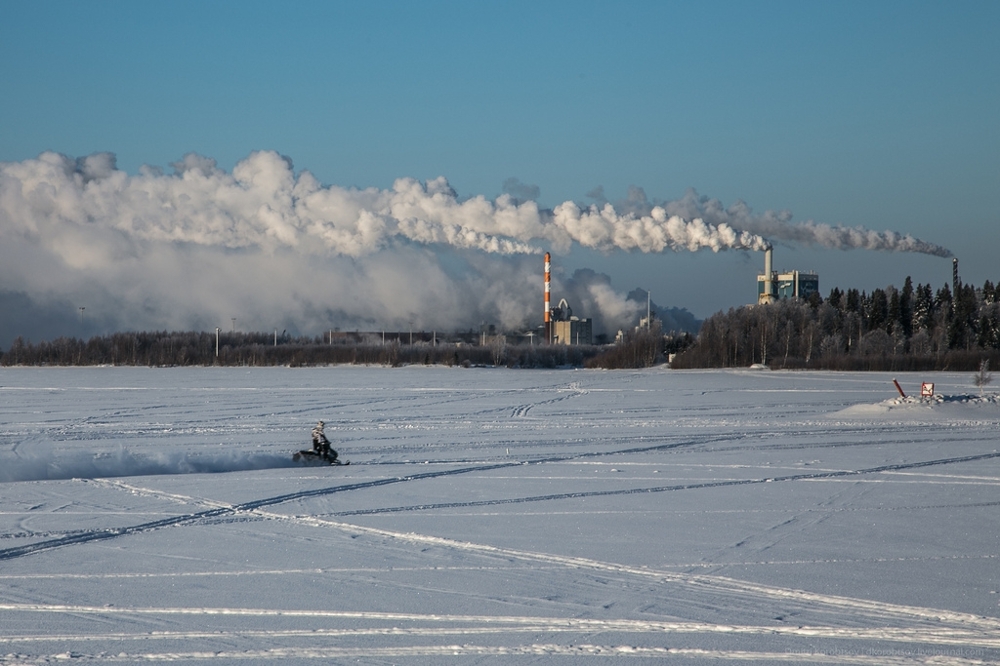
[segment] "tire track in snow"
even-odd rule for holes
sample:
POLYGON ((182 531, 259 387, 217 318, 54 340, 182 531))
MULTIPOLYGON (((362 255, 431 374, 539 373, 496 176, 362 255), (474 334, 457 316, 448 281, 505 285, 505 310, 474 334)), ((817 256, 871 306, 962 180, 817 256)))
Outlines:
MULTIPOLYGON (((713 595, 724 594, 745 598, 789 601, 864 616, 874 620, 923 621, 939 627, 946 623, 962 628, 973 627, 993 632, 1000 632, 1000 619, 947 610, 903 605, 871 600, 831 595, 749 582, 722 576, 674 572, 599 561, 587 558, 559 555, 463 541, 444 537, 400 532, 348 523, 342 523, 313 516, 295 516, 294 520, 307 524, 338 529, 351 534, 358 534, 454 549, 484 555, 611 574, 625 575, 679 585, 690 590, 707 592, 713 595)), ((290 518, 281 514, 268 514, 278 518, 290 518)))
MULTIPOLYGON (((283 576, 373 573, 383 573, 385 569, 378 567, 315 567, 313 568, 251 569, 219 571, 152 572, 126 573, 66 573, 0 574, 0 581, 53 580, 97 580, 191 578, 206 578, 283 576)), ((666 563, 659 565, 671 570, 714 569, 726 567, 748 567, 878 563, 995 560, 1000 559, 1000 554, 966 555, 852 558, 828 558, 781 560, 747 560, 716 562, 684 562, 666 563)), ((393 566, 393 572, 508 572, 512 567, 498 566, 452 566, 431 565, 422 567, 393 566)), ((562 568, 553 565, 536 569, 554 571, 562 568)))
MULTIPOLYGON (((332 513, 328 515, 340 517, 454 508, 467 508, 483 506, 492 506, 607 496, 668 492, 795 481, 832 479, 899 471, 924 467, 999 458, 1000 452, 911 463, 901 463, 857 470, 844 470, 808 473, 752 479, 742 479, 624 489, 570 492, 533 496, 464 502, 453 502, 358 510, 332 513)), ((554 458, 531 463, 538 464, 557 461, 554 458)))
POLYGON ((198 498, 142 487, 112 479, 89 479, 84 481, 90 484, 122 490, 132 494, 148 497, 153 497, 181 503, 185 505, 197 505, 212 508, 234 508, 231 504, 203 498, 198 498))
POLYGON ((513 408, 511 412, 511 418, 526 418, 529 412, 534 406, 533 404, 526 404, 513 408))
MULTIPOLYGON (((1000 630, 1000 620, 943 610, 894 604, 756 584, 719 576, 672 573, 581 558, 569 557, 459 541, 442 537, 390 531, 330 521, 311 516, 292 516, 270 513, 258 507, 255 512, 265 517, 342 530, 353 535, 363 534, 455 549, 490 556, 633 577, 637 576, 683 587, 694 593, 706 593, 717 602, 720 595, 732 595, 756 603, 762 600, 781 600, 799 603, 811 608, 824 608, 845 614, 845 622, 852 618, 920 623, 916 627, 864 628, 836 627, 765 627, 768 634, 806 631, 812 639, 826 638, 859 641, 897 641, 920 645, 959 646, 994 650, 1000 630)), ((156 653, 125 656, 136 661, 199 658, 193 655, 208 654, 214 659, 246 659, 248 654, 267 654, 272 658, 324 658, 345 657, 348 652, 331 652, 324 648, 280 648, 274 651, 187 653, 156 653)), ((406 656, 416 650, 431 650, 426 656, 441 654, 515 654, 520 647, 460 646, 459 651, 441 652, 454 646, 404 646, 397 648, 342 648, 355 656, 372 658, 379 649, 391 656, 406 656)), ((322 615, 324 610, 291 611, 243 609, 190 609, 148 609, 149 613, 240 615, 302 615, 311 618, 322 615)), ((901 658, 898 663, 970 664, 987 662, 921 651, 918 658, 901 658)), ((654 656, 650 649, 627 646, 602 646, 593 655, 654 656)), ((3 605, 0 610, 25 610, 75 613, 87 611, 85 606, 59 606, 3 605)), ((768 659, 767 653, 693 650, 716 659, 768 659)), ((827 663, 894 663, 883 655, 868 661, 856 661, 857 653, 849 655, 837 651, 837 660, 827 663)), ((695 623, 683 623, 691 633, 697 626, 710 627, 701 631, 733 634, 734 629, 726 625, 699 625, 695 623)), ((551 655, 573 655, 580 645, 556 645, 551 655)), ((110 609, 106 607, 93 607, 93 613, 140 612, 135 609, 110 609)), ((798 655, 794 661, 816 662, 808 653, 780 653, 798 655)), ((624 631, 607 623, 605 630, 591 627, 590 631, 624 631)), ((222 636, 240 636, 240 630, 222 636)), ((166 494, 183 502, 183 496, 166 494)), ((101 653, 94 660, 109 656, 101 653)), ((919 466, 941 461, 926 461, 919 466)), ((73 652, 74 657, 87 657, 73 652)))
MULTIPOLYGON (((883 445, 900 444, 922 444, 935 445, 940 443, 940 439, 936 439, 930 436, 926 437, 899 437, 895 439, 883 436, 888 431, 889 436, 893 434, 889 428, 875 430, 863 428, 853 432, 869 435, 866 439, 857 440, 847 439, 841 442, 826 442, 820 441, 789 444, 766 444, 750 446, 738 446, 709 449, 713 452, 746 451, 754 451, 758 452, 771 451, 783 452, 832 449, 845 449, 857 447, 869 447, 877 433, 879 443, 883 445)), ((995 445, 996 441, 995 435, 981 437, 971 437, 963 438, 963 442, 969 443, 980 442, 995 445)), ((816 436, 842 436, 844 431, 813 431, 807 434, 811 437, 816 436)), ((951 428, 938 426, 937 431, 946 432, 951 428)), ((925 429, 934 431, 931 425, 925 429)))
MULTIPOLYGON (((151 616, 279 617, 285 619, 364 620, 370 623, 381 622, 388 625, 338 628, 227 630, 227 634, 243 637, 290 638, 373 636, 449 636, 524 633, 617 632, 621 633, 755 635, 916 643, 931 645, 953 645, 986 649, 1000 649, 1000 635, 986 631, 903 627, 850 628, 830 626, 749 625, 678 621, 574 618, 531 616, 453 615, 303 609, 280 610, 256 608, 136 608, 50 604, 0 604, 0 611, 12 612, 136 617, 151 616), (399 626, 405 623, 421 626, 399 626)), ((198 630, 190 631, 119 632, 71 635, 37 634, 0 636, 0 644, 116 640, 187 640, 220 637, 220 630, 198 630)))
MULTIPOLYGON (((120 573, 48 573, 0 574, 0 581, 51 580, 97 580, 185 578, 211 578, 263 576, 281 576, 384 573, 385 569, 381 567, 313 567, 309 568, 256 569, 238 569, 222 571, 146 572, 120 573)), ((393 572, 489 572, 493 573, 509 571, 512 567, 496 566, 451 566, 430 565, 406 567, 393 566, 393 572)), ((560 567, 546 567, 538 570, 556 570, 560 567)))
MULTIPOLYGON (((909 606, 817 593, 748 582, 721 576, 677 573, 603 562, 584 558, 569 557, 455 540, 443 537, 399 532, 333 521, 313 516, 292 516, 264 511, 259 506, 254 512, 266 518, 289 521, 320 527, 335 528, 349 533, 401 540, 415 543, 456 549, 479 554, 557 566, 657 579, 662 582, 678 584, 694 591, 705 591, 712 595, 727 594, 748 598, 794 601, 812 607, 821 606, 871 618, 904 621, 918 620, 939 627, 944 623, 963 628, 972 627, 985 630, 991 637, 1000 631, 1000 619, 979 616, 947 610, 909 606)), ((913 464, 920 466, 942 461, 927 461, 913 464)), ((945 461, 968 460, 976 455, 945 461)), ((286 611, 263 611, 264 613, 279 614, 286 611)), ((195 612, 183 608, 181 612, 195 612)))
MULTIPOLYGON (((129 526, 92 530, 0 550, 0 562, 66 546, 94 542, 186 524, 232 516, 296 500, 408 482, 519 466, 527 463, 512 461, 368 481, 296 492, 232 505, 220 504, 198 512, 170 517, 129 526)), ((700 483, 600 491, 585 491, 516 498, 485 500, 474 502, 456 502, 362 510, 330 514, 335 516, 363 515, 446 508, 488 506, 592 497, 692 490, 781 482, 838 478, 997 458, 1000 452, 909 463, 900 463, 859 470, 848 470, 810 473, 753 479, 740 479, 700 483)), ((553 457, 534 461, 529 464, 543 464, 608 454, 590 453, 577 455, 553 457)), ((663 446, 669 447, 682 446, 683 442, 663 446)), ((283 519, 288 517, 280 514, 271 514, 283 519)))
MULTIPOLYGON (((521 462, 505 462, 448 470, 444 470, 400 477, 395 477, 302 491, 232 505, 220 503, 205 510, 122 527, 107 528, 80 532, 38 542, 0 550, 0 562, 66 546, 88 543, 157 530, 178 525, 189 524, 252 512, 267 507, 295 500, 394 484, 510 467, 525 464, 521 462)), ((288 517, 277 514, 268 514, 273 516, 288 517)))
MULTIPOLYGON (((677 584, 696 592, 703 591, 715 596, 721 593, 744 598, 793 601, 811 607, 821 607, 871 618, 875 620, 918 621, 931 624, 914 630, 922 635, 946 624, 953 627, 945 630, 945 635, 953 635, 955 631, 983 631, 991 641, 1000 633, 1000 619, 938 609, 902 605, 805 591, 753 583, 722 576, 670 572, 604 562, 583 558, 570 557, 460 541, 443 537, 406 533, 332 521, 314 516, 291 516, 263 511, 260 507, 255 512, 268 518, 291 521, 322 527, 332 527, 346 532, 445 547, 481 554, 551 565, 650 578, 666 583, 677 584)), ((918 467, 996 457, 999 453, 911 463, 908 467, 918 467)), ((900 464, 871 469, 881 471, 888 467, 896 470, 900 464)), ((871 637, 861 636, 866 630, 857 630, 858 639, 871 637)), ((844 629, 847 635, 856 630, 844 629)), ((885 636, 882 640, 896 640, 885 636)))
POLYGON ((73 652, 27 659, 16 657, 11 662, 0 655, 0 664, 16 664, 47 663, 72 659, 74 663, 98 662, 103 663, 121 663, 224 660, 231 661, 269 661, 281 659, 380 659, 426 657, 446 658, 459 656, 490 657, 515 656, 558 657, 643 658, 677 659, 696 659, 749 662, 875 666, 988 666, 999 662, 954 656, 942 657, 937 655, 833 654, 818 652, 777 652, 734 650, 581 644, 577 645, 529 644, 514 646, 488 646, 466 645, 346 648, 338 647, 278 648, 259 650, 217 650, 196 652, 109 654, 85 655, 73 652))
MULTIPOLYGON (((0 561, 11 559, 64 546, 119 537, 187 523, 224 518, 259 507, 310 497, 370 488, 404 482, 531 464, 562 462, 576 459, 662 450, 698 445, 713 441, 731 441, 736 436, 722 436, 693 441, 689 440, 609 452, 591 452, 561 456, 552 456, 527 462, 521 461, 507 461, 496 463, 483 463, 477 461, 475 465, 458 469, 438 471, 298 492, 237 505, 201 500, 148 489, 142 489, 123 482, 107 479, 80 479, 85 482, 171 500, 176 500, 182 503, 208 506, 208 511, 176 516, 122 528, 107 528, 100 530, 85 530, 62 533, 57 537, 34 543, 0 550, 0 561)), ((446 464, 466 464, 473 461, 457 460, 446 464)))
MULTIPOLYGON (((539 458, 522 457, 521 462, 527 464, 546 462, 561 462, 577 459, 646 453, 676 449, 686 449, 708 444, 739 441, 747 437, 743 435, 714 435, 698 437, 683 437, 676 441, 662 441, 669 438, 640 435, 616 436, 616 441, 623 442, 648 443, 644 445, 606 451, 598 451, 575 453, 557 457, 549 455, 539 458)), ((604 435, 549 442, 542 442, 547 446, 554 447, 571 446, 575 447, 608 443, 604 435)), ((533 440, 499 440, 494 443, 493 448, 498 449, 507 448, 514 449, 525 446, 538 446, 540 442, 533 440)), ((479 461, 467 458, 443 458, 419 462, 434 464, 471 464, 479 461)), ((365 462, 357 464, 374 466, 413 465, 415 460, 386 460, 365 462)), ((429 447, 399 447, 392 450, 393 454, 410 451, 426 452, 429 447)), ((446 448, 451 445, 446 445, 439 448, 446 448)))

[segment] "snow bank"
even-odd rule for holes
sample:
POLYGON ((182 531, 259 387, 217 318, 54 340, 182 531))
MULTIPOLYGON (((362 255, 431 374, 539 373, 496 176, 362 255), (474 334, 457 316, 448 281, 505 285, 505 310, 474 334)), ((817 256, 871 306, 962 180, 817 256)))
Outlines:
POLYGON ((890 416, 904 418, 915 418, 933 420, 971 420, 975 421, 1000 418, 1000 394, 969 395, 944 395, 936 394, 930 397, 919 397, 915 396, 899 397, 874 404, 858 404, 830 414, 833 418, 866 418, 890 416))

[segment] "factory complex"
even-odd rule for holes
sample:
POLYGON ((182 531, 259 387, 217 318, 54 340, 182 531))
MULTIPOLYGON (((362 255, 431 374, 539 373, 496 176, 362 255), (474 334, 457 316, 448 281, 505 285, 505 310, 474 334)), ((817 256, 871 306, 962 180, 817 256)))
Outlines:
POLYGON ((764 272, 757 275, 757 304, 769 304, 779 300, 807 300, 814 294, 819 293, 819 278, 816 273, 795 271, 780 273, 773 270, 773 248, 769 245, 765 251, 765 261, 764 272))
POLYGON ((556 309, 551 307, 551 254, 546 252, 544 258, 544 328, 543 333, 544 343, 553 344, 578 345, 582 344, 587 345, 593 344, 592 319, 583 319, 573 316, 572 311, 565 299, 561 299, 556 309))
MULTIPOLYGON (((593 334, 592 319, 574 316, 572 309, 565 299, 561 299, 556 307, 551 307, 551 253, 545 253, 544 276, 544 328, 541 339, 546 343, 570 345, 593 344, 593 334)), ((784 300, 808 300, 814 294, 819 294, 819 277, 817 273, 795 270, 780 272, 773 269, 773 247, 769 245, 764 252, 764 272, 757 275, 757 305, 765 305, 784 300)), ((650 314, 639 323, 640 328, 648 327, 650 323, 650 314)))

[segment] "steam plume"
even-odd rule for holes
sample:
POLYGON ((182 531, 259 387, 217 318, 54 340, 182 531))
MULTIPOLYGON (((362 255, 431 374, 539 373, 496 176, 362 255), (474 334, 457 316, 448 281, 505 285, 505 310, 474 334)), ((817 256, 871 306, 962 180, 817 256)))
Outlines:
MULTIPOLYGON (((476 326, 484 320, 512 329, 531 324, 537 317, 540 286, 536 246, 530 243, 558 231, 534 201, 519 202, 507 194, 492 202, 481 196, 461 201, 444 178, 422 182, 404 177, 388 189, 323 186, 308 172, 294 173, 290 161, 274 152, 257 152, 242 160, 228 174, 211 159, 192 154, 173 164, 173 174, 145 166, 134 176, 117 169, 115 155, 100 153, 77 159, 50 152, 24 162, 0 163, 0 301, 19 304, 29 317, 65 335, 67 321, 93 332, 144 329, 210 329, 237 317, 240 330, 287 330, 314 333, 330 328, 451 330, 476 326)), ((608 313, 588 312, 597 327, 615 329, 629 322, 609 319, 626 310, 612 304, 608 313)), ((5 327, 3 347, 16 335, 30 333, 5 327)))
MULTIPOLYGON (((699 218, 686 220, 677 215, 669 216, 665 208, 656 205, 645 215, 619 215, 609 203, 600 208, 594 205, 583 211, 574 202, 565 202, 554 209, 552 222, 568 239, 585 246, 605 251, 616 250, 651 252, 710 249, 715 252, 728 249, 745 250, 762 250, 768 245, 765 238, 749 232, 736 230, 726 222, 711 225, 699 218)), ((553 234, 553 240, 560 241, 558 234, 553 234)))
MULTIPOLYGON (((322 187, 308 171, 295 178, 290 161, 273 152, 256 152, 237 164, 231 175, 217 168, 214 160, 190 154, 173 165, 176 174, 169 177, 146 167, 135 177, 115 169, 115 156, 103 152, 77 160, 54 153, 44 153, 36 160, 0 165, 2 205, 7 223, 29 235, 56 237, 75 232, 116 234, 129 242, 164 241, 230 248, 257 248, 270 253, 287 247, 304 253, 358 256, 375 252, 398 240, 438 244, 503 254, 538 253, 536 249, 513 239, 496 237, 465 224, 465 220, 476 221, 477 201, 460 203, 443 177, 423 184, 411 179, 399 179, 391 190, 322 187)), ((74 252, 70 261, 86 260, 74 252)), ((70 248, 58 248, 65 255, 70 248)))
MULTIPOLYGON (((311 333, 332 327, 453 329, 477 326, 484 320, 514 329, 537 322, 541 287, 537 254, 544 248, 566 253, 576 245, 608 252, 761 250, 776 239, 829 247, 907 251, 949 256, 948 250, 905 235, 814 223, 791 224, 789 212, 755 214, 742 202, 727 208, 692 191, 677 201, 649 202, 641 188, 630 188, 628 199, 615 205, 603 200, 603 188, 592 190, 595 204, 584 207, 570 201, 545 211, 533 199, 540 190, 513 178, 504 183, 505 193, 491 201, 481 195, 461 200, 443 177, 424 182, 404 177, 387 189, 323 186, 308 170, 295 173, 290 160, 272 151, 254 152, 226 173, 212 159, 192 154, 173 164, 171 175, 151 166, 132 176, 118 169, 113 153, 98 153, 77 159, 50 152, 22 162, 0 163, 0 295, 14 303, 26 298, 37 311, 75 310, 84 304, 92 332, 128 329, 210 329, 236 315, 242 330, 290 329, 311 333)), ((569 279, 563 287, 579 292, 580 311, 595 319, 595 331, 615 331, 635 315, 635 307, 604 280, 569 279)))
MULTIPOLYGON (((917 239, 910 235, 891 231, 878 232, 860 227, 848 227, 808 221, 797 223, 791 223, 792 214, 788 211, 768 211, 756 215, 747 204, 741 200, 726 209, 718 200, 701 196, 694 190, 688 190, 681 199, 660 204, 668 213, 688 219, 699 218, 711 225, 728 225, 752 234, 758 234, 772 241, 786 241, 804 245, 843 250, 861 249, 894 252, 910 252, 942 257, 952 257, 952 252, 945 247, 917 239)), ((643 210, 652 207, 646 200, 645 195, 640 188, 634 188, 630 193, 629 203, 633 209, 643 210)))

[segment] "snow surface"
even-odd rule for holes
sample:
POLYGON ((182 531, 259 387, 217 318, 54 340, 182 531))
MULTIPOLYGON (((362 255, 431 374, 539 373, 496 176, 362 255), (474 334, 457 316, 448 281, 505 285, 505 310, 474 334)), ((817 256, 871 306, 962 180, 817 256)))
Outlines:
POLYGON ((730 371, 513 371, 500 369, 331 367, 291 369, 2 368, 0 379, 0 663, 94 662, 471 664, 476 663, 687 663, 964 664, 1000 663, 1000 401, 973 388, 971 375, 730 371), (290 461, 319 418, 349 467, 306 467, 290 461), (938 396, 924 400, 898 397, 891 378, 913 391, 933 380, 938 396))

